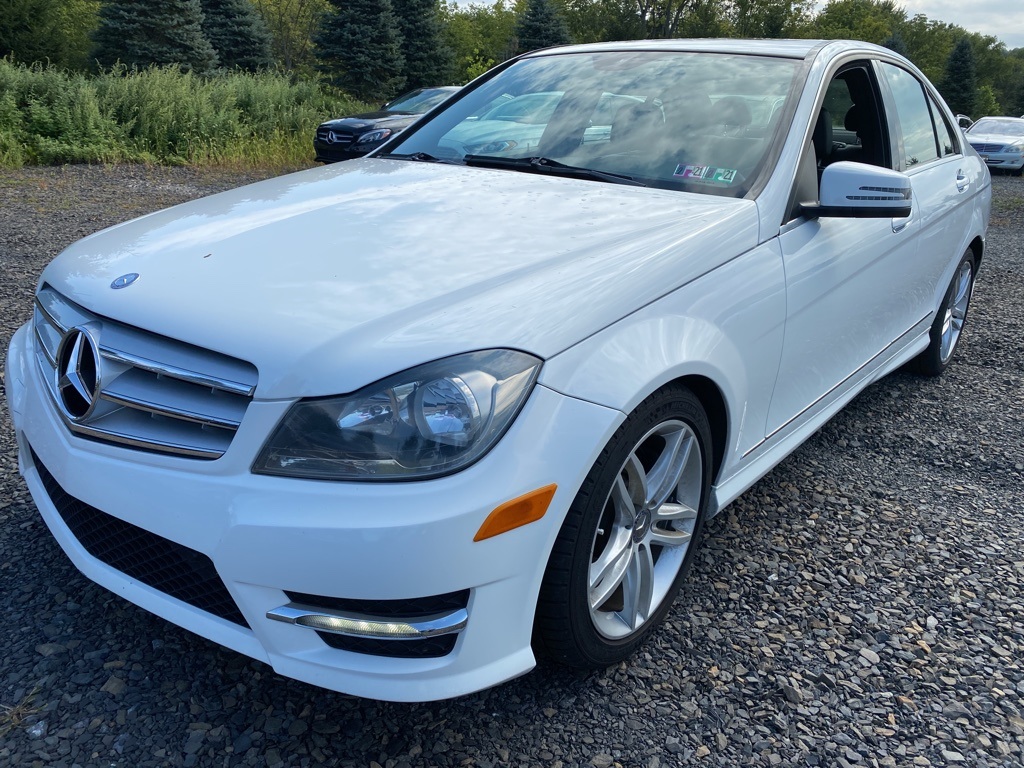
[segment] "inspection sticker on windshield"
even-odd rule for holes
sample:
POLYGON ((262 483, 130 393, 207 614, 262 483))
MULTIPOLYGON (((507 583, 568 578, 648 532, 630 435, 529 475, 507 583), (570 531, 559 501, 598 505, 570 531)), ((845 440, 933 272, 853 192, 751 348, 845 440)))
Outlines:
POLYGON ((737 170, 710 166, 694 165, 678 165, 673 173, 674 177, 700 182, 730 184, 734 182, 737 174, 737 170))

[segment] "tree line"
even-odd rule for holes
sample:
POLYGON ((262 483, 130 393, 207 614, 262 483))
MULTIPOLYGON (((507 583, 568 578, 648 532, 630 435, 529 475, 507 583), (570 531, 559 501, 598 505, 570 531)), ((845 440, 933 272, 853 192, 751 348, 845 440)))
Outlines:
POLYGON ((813 0, 492 0, 469 4, 449 0, 73 0, 1 0, 0 5, 0 55, 22 63, 43 63, 80 72, 170 64, 202 76, 228 71, 281 70, 297 80, 320 78, 358 99, 378 101, 414 87, 465 82, 519 52, 570 42, 679 37, 852 38, 886 45, 911 59, 940 89, 955 111, 971 115, 1024 113, 1024 48, 1009 50, 997 38, 919 14, 910 16, 897 0, 831 0, 818 11, 813 0))

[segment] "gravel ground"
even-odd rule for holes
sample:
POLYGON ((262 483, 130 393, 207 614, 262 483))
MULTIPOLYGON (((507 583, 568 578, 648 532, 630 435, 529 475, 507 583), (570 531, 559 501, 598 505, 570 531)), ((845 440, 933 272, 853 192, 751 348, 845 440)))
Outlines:
MULTIPOLYGON (((896 373, 871 388, 710 525, 706 545, 667 624, 630 663, 587 675, 546 667, 496 689, 446 702, 406 706, 355 699, 281 678, 265 665, 221 648, 134 607, 81 577, 49 536, 16 472, 15 449, 5 405, 0 401, 0 591, 8 629, 0 637, 0 766, 373 766, 620 765, 1021 766, 1024 760, 1024 432, 1020 425, 1024 323, 1024 181, 998 176, 989 248, 957 363, 938 381, 896 373)), ((36 278, 46 262, 72 240, 118 220, 247 181, 248 176, 177 169, 75 167, 5 172, 0 181, 0 339, 4 346, 17 325, 27 319, 36 278)))

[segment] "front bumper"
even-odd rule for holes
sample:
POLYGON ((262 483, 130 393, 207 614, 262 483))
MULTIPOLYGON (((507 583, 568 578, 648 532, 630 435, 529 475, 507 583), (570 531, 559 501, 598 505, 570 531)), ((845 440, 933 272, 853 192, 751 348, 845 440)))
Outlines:
POLYGON ((57 541, 84 575, 142 607, 204 637, 270 664, 280 674, 346 693, 385 700, 418 701, 446 698, 486 688, 529 671, 535 664, 530 645, 534 609, 548 554, 568 507, 601 448, 624 417, 620 412, 573 399, 538 386, 512 428, 488 456, 463 472, 433 481, 386 484, 333 483, 253 475, 248 471, 266 436, 291 404, 284 401, 253 401, 229 450, 217 461, 201 461, 146 453, 73 436, 61 421, 40 378, 28 326, 14 334, 7 357, 6 386, 19 447, 19 464, 38 508, 57 541), (404 601, 461 592, 467 595, 465 624, 448 654, 430 658, 394 658, 332 647, 312 628, 267 617, 301 595, 354 601, 404 601), (94 556, 61 514, 62 492, 119 526, 207 558, 243 620, 227 619, 154 587, 109 564, 119 560, 94 556), (487 515, 499 504, 553 482, 559 487, 543 519, 480 543, 472 539, 487 515))
POLYGON ((319 162, 328 163, 344 161, 363 157, 383 143, 383 142, 360 144, 354 142, 347 145, 331 144, 314 138, 315 161, 319 162))
POLYGON ((1024 155, 1020 154, 998 153, 983 153, 981 156, 986 164, 990 169, 1017 170, 1024 168, 1024 155))

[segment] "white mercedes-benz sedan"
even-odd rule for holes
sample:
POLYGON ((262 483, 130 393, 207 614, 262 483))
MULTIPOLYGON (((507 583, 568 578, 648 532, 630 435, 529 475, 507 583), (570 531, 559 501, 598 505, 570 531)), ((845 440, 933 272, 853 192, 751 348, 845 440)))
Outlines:
POLYGON ((988 171, 936 91, 913 65, 887 49, 856 42, 661 40, 548 49, 502 64, 366 159, 286 176, 162 211, 88 237, 67 249, 41 274, 32 319, 9 344, 6 383, 25 480, 53 536, 84 575, 151 612, 303 681, 365 697, 393 700, 437 700, 489 687, 531 670, 539 653, 581 667, 610 665, 629 656, 671 609, 700 540, 702 525, 778 463, 871 382, 906 364, 924 375, 939 375, 955 355, 984 249, 991 194, 988 171), (495 106, 515 103, 525 108, 486 121, 495 106))

